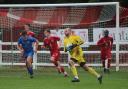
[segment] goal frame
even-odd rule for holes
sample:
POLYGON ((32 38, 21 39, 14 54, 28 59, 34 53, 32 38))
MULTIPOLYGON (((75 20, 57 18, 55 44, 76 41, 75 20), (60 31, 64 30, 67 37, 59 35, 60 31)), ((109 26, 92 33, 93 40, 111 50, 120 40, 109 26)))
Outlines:
MULTIPOLYGON (((109 5, 116 5, 116 28, 115 26, 116 30, 116 52, 113 53, 116 53, 116 64, 112 64, 115 66, 116 66, 116 71, 119 71, 119 65, 120 67, 119 62, 119 52, 120 54, 119 47, 120 43, 119 42, 119 35, 118 37, 119 29, 119 2, 105 2, 103 3, 71 3, 57 4, 9 4, 11 5, 7 4, 2 5, 4 4, 0 4, 0 8, 8 8, 23 7, 54 7, 55 5, 55 7, 70 6, 94 6, 109 5)), ((0 42, 0 65, 4 65, 3 62, 2 64, 2 59, 1 55, 2 57, 2 53, 4 53, 4 51, 2 51, 2 45, 4 44, 8 44, 5 42, 0 42)), ((35 63, 38 61, 34 61, 33 66, 35 69, 36 67, 36 66, 40 65, 44 65, 42 64, 35 63)), ((24 65, 25 64, 19 63, 20 64, 16 63, 18 64, 13 63, 13 65, 24 65)), ((11 63, 9 64, 10 63, 6 64, 5 65, 12 65, 11 63)), ((10 44, 9 42, 8 45, 10 44)), ((94 44, 96 43, 91 43, 94 44)), ((102 65, 97 65, 100 66, 102 65)), ((90 53, 92 53, 91 51, 90 53)), ((94 66, 96 66, 95 64, 94 66)), ((85 52, 86 54, 86 51, 85 52)))

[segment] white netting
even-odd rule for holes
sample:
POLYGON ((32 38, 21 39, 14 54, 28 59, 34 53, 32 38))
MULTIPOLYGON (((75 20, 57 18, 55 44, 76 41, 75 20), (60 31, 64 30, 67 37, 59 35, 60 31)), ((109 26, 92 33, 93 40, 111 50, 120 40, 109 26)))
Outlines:
MULTIPOLYGON (((101 28, 105 29, 105 28, 109 29, 115 28, 112 30, 113 34, 116 34, 118 20, 117 22, 117 14, 120 14, 117 12, 117 6, 116 8, 117 3, 111 4, 106 4, 102 3, 104 4, 85 5, 80 5, 80 4, 72 6, 68 5, 56 6, 55 5, 36 7, 29 7, 23 7, 17 6, 19 7, 12 7, 0 8, 0 24, 1 38, 3 45, 1 45, 2 49, 2 63, 0 64, 7 63, 11 63, 8 65, 18 65, 23 63, 24 62, 20 55, 15 43, 20 35, 19 34, 23 29, 23 25, 27 23, 31 24, 30 25, 30 29, 34 32, 36 33, 36 37, 41 43, 43 40, 43 33, 44 29, 51 28, 49 29, 54 30, 58 33, 64 29, 65 28, 69 27, 73 29, 79 34, 81 33, 80 30, 86 30, 86 34, 88 39, 85 43, 87 44, 82 46, 86 57, 87 63, 93 66, 101 66, 100 61, 100 53, 99 49, 96 45, 96 42, 95 37, 98 36, 101 31, 101 28), (97 34, 93 34, 95 30, 97 30, 97 34), (9 43, 4 43, 4 42, 8 42, 9 43), (18 63, 20 64, 15 64, 18 63)), ((52 66, 49 60, 50 56, 49 51, 45 50, 41 50, 39 45, 39 50, 37 56, 37 64, 35 65, 46 66, 52 66)), ((128 61, 127 57, 127 39, 122 42, 119 42, 124 45, 120 45, 120 53, 119 60, 120 58, 120 63, 127 65, 128 61)), ((123 13, 128 10, 125 8, 120 8, 121 16, 121 28, 126 27, 128 26, 127 21, 127 16, 123 13)), ((68 54, 63 52, 63 47, 61 47, 61 57, 60 59, 62 64, 66 64, 67 66, 68 54)), ((117 65, 116 64, 116 52, 118 51, 116 47, 116 42, 115 40, 113 48, 112 61, 113 66, 119 66, 117 65)), ((125 31, 127 32, 127 27, 125 31)))

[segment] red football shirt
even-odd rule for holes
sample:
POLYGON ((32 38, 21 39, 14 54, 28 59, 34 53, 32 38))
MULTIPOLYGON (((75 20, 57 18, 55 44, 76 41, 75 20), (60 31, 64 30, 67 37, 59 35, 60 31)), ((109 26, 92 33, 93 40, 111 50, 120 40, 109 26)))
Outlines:
POLYGON ((59 45, 58 47, 57 41, 61 40, 60 39, 60 38, 55 36, 51 36, 49 37, 44 39, 44 46, 49 48, 51 53, 51 55, 55 53, 61 52, 59 50, 59 45))
POLYGON ((105 53, 110 54, 111 54, 112 47, 113 43, 113 38, 111 37, 104 37, 100 39, 97 43, 97 44, 100 48, 101 50, 101 54, 107 54, 105 53))

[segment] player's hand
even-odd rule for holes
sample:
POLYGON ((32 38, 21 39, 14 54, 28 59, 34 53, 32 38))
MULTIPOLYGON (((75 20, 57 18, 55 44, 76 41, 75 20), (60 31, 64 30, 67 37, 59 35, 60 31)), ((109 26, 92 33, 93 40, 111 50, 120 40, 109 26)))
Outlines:
POLYGON ((69 46, 65 49, 68 51, 70 51, 77 46, 79 46, 77 44, 73 44, 69 46))
POLYGON ((72 49, 72 45, 71 45, 67 47, 66 46, 66 51, 71 51, 72 49))
POLYGON ((34 49, 34 52, 37 53, 37 49, 34 49))
POLYGON ((57 43, 59 48, 61 48, 62 44, 60 41, 58 42, 57 43))
POLYGON ((72 44, 72 48, 74 48, 79 45, 75 44, 72 44))

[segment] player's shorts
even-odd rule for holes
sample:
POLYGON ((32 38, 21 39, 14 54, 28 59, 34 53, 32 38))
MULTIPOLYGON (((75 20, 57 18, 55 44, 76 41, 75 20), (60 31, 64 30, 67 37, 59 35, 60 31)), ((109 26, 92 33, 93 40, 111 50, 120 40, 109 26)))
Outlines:
POLYGON ((85 60, 82 49, 77 50, 76 52, 70 53, 71 57, 71 60, 72 58, 74 62, 78 62, 79 64, 83 62, 85 62, 85 60))
POLYGON ((101 58, 102 60, 111 59, 112 58, 111 53, 112 52, 103 52, 105 53, 101 53, 101 58))
POLYGON ((59 61, 60 57, 60 52, 53 52, 55 53, 51 53, 51 57, 54 59, 52 60, 59 61))
POLYGON ((28 52, 24 52, 23 56, 26 58, 28 57, 32 57, 33 59, 34 51, 30 51, 28 52))

